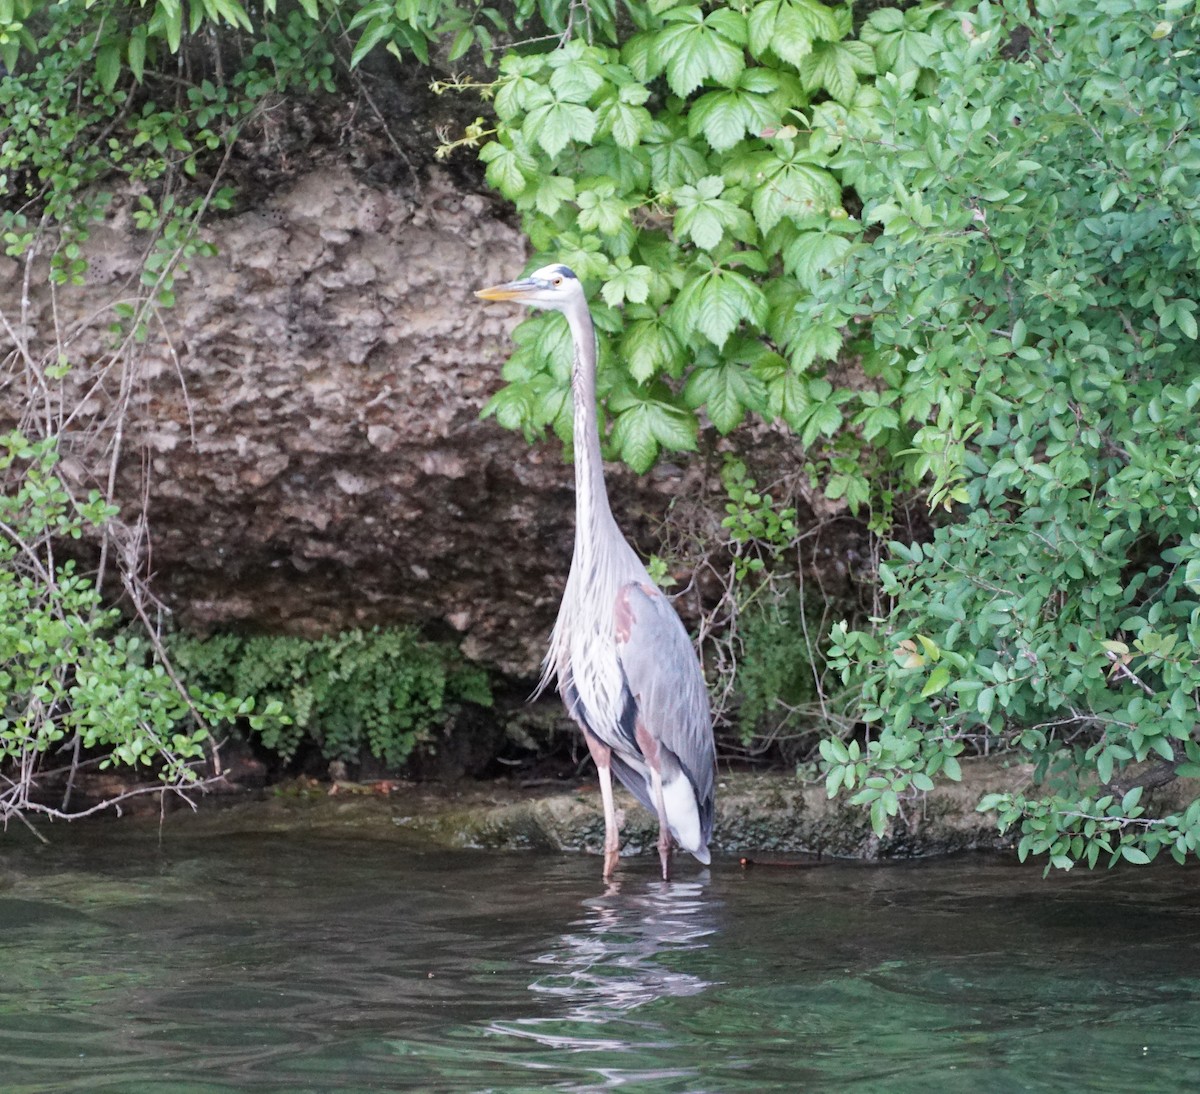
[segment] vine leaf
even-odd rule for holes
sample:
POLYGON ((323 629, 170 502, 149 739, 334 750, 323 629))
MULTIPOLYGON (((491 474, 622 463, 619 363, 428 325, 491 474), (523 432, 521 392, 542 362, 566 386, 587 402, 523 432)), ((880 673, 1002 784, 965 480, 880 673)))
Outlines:
POLYGON ((786 216, 795 220, 805 220, 815 215, 824 215, 841 206, 841 187, 830 172, 798 161, 797 157, 781 158, 778 152, 772 151, 759 159, 757 176, 760 180, 752 200, 752 212, 761 232, 767 233, 786 216))
POLYGON ((836 40, 842 35, 834 14, 817 0, 765 0, 751 10, 748 21, 749 49, 758 58, 770 52, 783 61, 797 66, 812 50, 817 39, 836 40))
POLYGON ((480 150, 480 159, 487 164, 485 176, 489 184, 511 199, 515 198, 524 192, 530 179, 538 173, 537 159, 521 143, 514 139, 511 145, 497 141, 489 142, 480 150))
POLYGON ((726 9, 717 10, 705 17, 700 7, 689 7, 668 13, 666 17, 671 24, 657 35, 657 51, 665 67, 667 82, 676 95, 687 97, 708 79, 731 87, 744 69, 745 20, 739 13, 726 9))
POLYGON ((644 303, 648 297, 653 272, 647 265, 627 265, 617 270, 602 287, 601 293, 605 301, 612 307, 617 307, 624 299, 634 303, 644 303))
POLYGON ((732 270, 715 267, 684 285, 671 309, 672 325, 686 339, 693 330, 701 333, 720 349, 743 320, 760 329, 765 322, 768 312, 768 302, 761 289, 746 277, 732 270))
POLYGON ((615 236, 621 233, 628 220, 628 208, 625 202, 615 196, 616 188, 615 183, 608 179, 597 182, 593 188, 584 191, 578 195, 577 202, 579 210, 577 221, 578 226, 581 230, 598 232, 601 236, 615 236))
POLYGON ((683 351, 679 339, 667 323, 659 318, 638 320, 630 324, 621 343, 622 355, 628 367, 630 375, 640 384, 659 374, 674 374, 683 362, 683 351))
POLYGON ((705 250, 712 251, 721 243, 727 229, 735 230, 734 235, 743 236, 751 229, 750 218, 738 204, 721 196, 725 188, 724 182, 719 176, 711 175, 699 180, 695 186, 681 186, 675 193, 678 209, 674 220, 677 234, 690 237, 695 244, 705 250))
POLYGON ((626 407, 619 410, 611 435, 611 442, 621 456, 636 472, 643 473, 652 466, 661 447, 679 451, 695 451, 698 425, 694 414, 654 398, 623 400, 615 397, 610 403, 610 408, 626 407))
POLYGON ((684 389, 684 401, 692 408, 706 407, 709 419, 721 434, 727 434, 740 424, 748 411, 760 411, 765 405, 765 386, 761 380, 743 366, 731 361, 724 361, 712 367, 695 369, 684 389))
POLYGON ((783 250, 784 268, 811 292, 817 289, 821 274, 844 258, 854 245, 853 241, 842 234, 832 231, 813 231, 802 233, 794 238, 783 250))
POLYGON ((934 53, 934 38, 923 30, 930 17, 928 12, 911 9, 906 13, 894 8, 882 8, 871 13, 861 31, 861 40, 874 48, 879 70, 901 75, 918 70, 930 62, 934 53))
POLYGON ((724 152, 731 148, 748 133, 756 134, 778 122, 777 112, 767 99, 750 91, 736 88, 709 92, 697 100, 689 112, 688 130, 690 136, 694 137, 702 134, 715 151, 724 152))
POLYGON ((555 100, 534 108, 528 113, 522 126, 522 131, 528 138, 533 140, 552 158, 557 156, 567 144, 574 140, 585 144, 591 141, 596 129, 597 121, 595 113, 585 106, 576 102, 555 100))
POLYGON ((873 50, 864 42, 851 40, 835 42, 820 41, 815 44, 812 52, 800 62, 799 71, 805 90, 811 93, 823 88, 838 101, 845 105, 852 103, 859 84, 858 75, 875 73, 875 60, 873 50))

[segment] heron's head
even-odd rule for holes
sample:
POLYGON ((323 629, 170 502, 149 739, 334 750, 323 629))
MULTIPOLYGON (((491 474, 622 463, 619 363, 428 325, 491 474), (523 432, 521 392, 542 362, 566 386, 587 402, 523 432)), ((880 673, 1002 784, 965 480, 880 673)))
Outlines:
POLYGON ((538 269, 525 278, 478 290, 474 294, 481 299, 496 301, 513 301, 561 311, 565 311, 584 302, 584 295, 582 285, 572 270, 562 264, 551 264, 538 269))

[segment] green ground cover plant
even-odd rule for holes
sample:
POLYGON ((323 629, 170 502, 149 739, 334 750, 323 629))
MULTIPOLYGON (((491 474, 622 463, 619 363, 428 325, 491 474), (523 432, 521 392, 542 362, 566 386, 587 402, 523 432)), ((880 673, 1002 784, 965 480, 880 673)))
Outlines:
POLYGON ((205 639, 176 635, 169 644, 173 661, 188 678, 210 689, 257 696, 286 717, 261 726, 257 738, 286 763, 305 744, 315 744, 323 759, 358 762, 368 755, 392 769, 401 767, 418 744, 430 740, 432 730, 442 725, 463 702, 491 707, 492 697, 486 672, 463 662, 453 649, 420 641, 412 631, 401 629, 348 631, 316 639, 277 636, 245 637, 223 635, 205 639))

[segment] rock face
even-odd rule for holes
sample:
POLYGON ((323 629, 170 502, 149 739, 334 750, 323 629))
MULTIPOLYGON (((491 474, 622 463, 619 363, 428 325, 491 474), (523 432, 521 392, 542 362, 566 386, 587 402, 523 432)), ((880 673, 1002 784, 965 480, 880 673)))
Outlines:
MULTIPOLYGON (((556 440, 533 447, 478 413, 497 387, 518 309, 476 301, 472 289, 518 275, 525 261, 522 237, 490 199, 435 167, 417 191, 377 183, 337 162, 315 165, 240 213, 210 221, 206 234, 219 253, 195 260, 176 286, 176 306, 161 310, 144 346, 117 359, 104 323, 82 319, 106 312, 127 288, 145 242, 131 228, 128 202, 91 234, 87 285, 51 296, 36 273, 22 314, 22 265, 0 257, 0 307, 35 356, 54 354, 51 332, 78 323, 64 346, 74 369, 66 382, 93 421, 112 416, 118 400, 128 399, 116 492, 127 522, 146 509, 148 540, 141 544, 157 593, 190 631, 231 629, 312 635, 353 626, 417 624, 431 637, 458 638, 466 655, 521 677, 535 672, 565 578, 573 531, 573 476, 556 440)), ((645 529, 683 488, 684 470, 667 465, 645 480, 610 468, 616 507, 632 537, 646 543, 645 529)), ((81 480, 103 485, 107 468, 92 452, 79 459, 81 480)), ((15 422, 27 408, 12 383, 4 393, 6 417, 15 422)))

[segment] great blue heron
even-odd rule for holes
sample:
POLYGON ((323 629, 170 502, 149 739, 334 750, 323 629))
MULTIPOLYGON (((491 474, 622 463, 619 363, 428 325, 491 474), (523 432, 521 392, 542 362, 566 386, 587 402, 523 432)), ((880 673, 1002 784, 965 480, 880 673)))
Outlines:
POLYGON ((563 312, 573 339, 574 454, 576 494, 576 530, 571 569, 544 663, 541 690, 554 678, 570 717, 579 725, 598 770, 606 828, 604 878, 610 877, 619 855, 619 834, 612 791, 611 771, 660 822, 658 846, 664 879, 668 879, 671 836, 702 863, 708 864, 714 805, 714 748, 708 695, 699 661, 680 620, 620 531, 612 515, 603 476, 596 408, 596 338, 582 283, 568 267, 556 264, 540 268, 527 278, 480 290, 475 295, 490 301, 516 301, 563 312))

